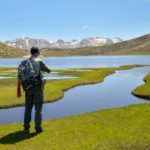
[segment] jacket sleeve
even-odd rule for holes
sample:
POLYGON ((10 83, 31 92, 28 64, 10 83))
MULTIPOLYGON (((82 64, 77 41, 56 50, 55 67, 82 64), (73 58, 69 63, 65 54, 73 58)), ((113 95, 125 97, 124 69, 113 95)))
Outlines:
POLYGON ((50 73, 51 71, 46 64, 42 61, 40 61, 40 71, 50 73))

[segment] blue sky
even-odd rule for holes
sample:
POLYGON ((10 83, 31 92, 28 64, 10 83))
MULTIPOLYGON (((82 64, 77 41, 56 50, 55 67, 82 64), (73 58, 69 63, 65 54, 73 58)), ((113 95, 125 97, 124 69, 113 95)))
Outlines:
POLYGON ((150 33, 150 0, 0 0, 0 41, 4 41, 8 39, 13 39, 24 36, 28 36, 34 38, 42 38, 54 41, 61 39, 68 40, 77 39, 79 40, 86 37, 104 36, 109 37, 120 37, 124 39, 129 39, 150 33))

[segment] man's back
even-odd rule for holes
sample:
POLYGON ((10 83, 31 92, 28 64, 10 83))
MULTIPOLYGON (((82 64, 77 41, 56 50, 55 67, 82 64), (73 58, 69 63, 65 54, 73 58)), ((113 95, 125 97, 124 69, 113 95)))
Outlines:
MULTIPOLYGON (((25 106, 24 123, 24 130, 25 132, 29 132, 31 119, 31 114, 33 105, 35 105, 35 129, 37 133, 38 133, 42 132, 42 128, 41 124, 42 120, 42 117, 41 113, 43 104, 43 84, 41 83, 37 85, 28 90, 25 91, 25 106)), ((47 73, 51 72, 51 71, 39 57, 38 59, 38 56, 40 53, 38 48, 36 47, 32 47, 30 53, 31 51, 31 56, 30 58, 34 72, 35 75, 38 76, 40 75, 42 80, 43 77, 42 72, 47 72, 47 73)))

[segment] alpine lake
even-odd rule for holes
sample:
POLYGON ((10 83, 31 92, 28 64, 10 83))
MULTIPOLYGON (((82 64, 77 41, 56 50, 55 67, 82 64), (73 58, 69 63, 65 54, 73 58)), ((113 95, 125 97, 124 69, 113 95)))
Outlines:
MULTIPOLYGON (((144 83, 143 80, 144 76, 150 73, 150 66, 145 66, 143 67, 136 67, 132 69, 128 70, 119 70, 109 76, 105 77, 104 81, 96 84, 87 85, 83 85, 73 88, 72 88, 65 92, 64 97, 54 102, 50 103, 45 103, 43 106, 43 120, 50 120, 55 118, 59 118, 69 116, 76 114, 80 114, 108 108, 112 108, 130 105, 132 104, 149 103, 149 101, 136 97, 131 94, 132 90, 138 86, 144 83)), ((145 65, 150 65, 150 55, 144 56, 84 56, 62 57, 47 57, 42 59, 52 70, 51 74, 45 74, 44 77, 47 80, 57 80, 64 79, 77 78, 73 76, 58 75, 56 71, 52 71, 55 70, 66 70, 72 68, 78 68, 78 70, 84 71, 85 68, 90 70, 90 68, 109 68, 127 65, 132 65, 136 64, 145 65)), ((4 109, 0 109, 0 124, 18 123, 23 122, 24 106, 19 106, 21 107, 16 107, 4 109)), ((7 59, 0 58, 0 67, 17 67, 21 61, 26 58, 5 58, 7 59)), ((0 76, 0 80, 3 80, 4 78, 8 78, 10 77, 0 76)), ((32 118, 34 121, 34 109, 32 118)))

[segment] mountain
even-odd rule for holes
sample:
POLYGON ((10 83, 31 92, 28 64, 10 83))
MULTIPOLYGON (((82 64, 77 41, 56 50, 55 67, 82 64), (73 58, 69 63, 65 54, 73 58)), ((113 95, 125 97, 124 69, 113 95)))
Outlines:
POLYGON ((24 38, 20 38, 13 40, 8 40, 3 43, 8 44, 6 45, 16 47, 20 48, 27 49, 29 50, 32 46, 36 46, 40 48, 40 49, 43 48, 49 47, 51 46, 51 42, 48 41, 44 39, 34 39, 27 37, 22 37, 24 38))
POLYGON ((23 49, 11 47, 12 46, 8 46, 5 44, 0 43, 0 57, 21 57, 27 55, 27 51, 23 49))
MULTIPOLYGON (((150 34, 148 34, 143 36, 129 40, 120 42, 120 40, 119 38, 115 38, 110 40, 105 38, 90 38, 84 39, 79 42, 80 41, 75 40, 68 42, 62 41, 64 40, 59 40, 55 43, 49 42, 52 48, 42 48, 41 54, 45 56, 63 56, 82 55, 133 55, 146 54, 150 54, 150 34), (104 45, 105 43, 109 43, 110 44, 99 46, 95 46, 91 47, 91 45, 97 45, 95 44, 100 42, 98 41, 103 41, 104 45), (66 48, 68 49, 59 48, 61 47, 73 47, 71 48, 66 48), (74 48, 77 46, 75 45, 80 45, 80 47, 82 43, 82 47, 74 48), (90 47, 84 47, 85 45, 90 47), (118 42, 119 40, 119 44, 118 42)), ((0 42, 0 57, 19 57, 24 56, 28 54, 27 51, 24 50, 19 48, 15 48, 7 45, 0 42)), ((11 46, 13 42, 14 44, 13 46, 16 46, 15 43, 16 39, 14 42, 11 41, 11 46)), ((24 39, 28 39, 30 38, 26 38, 24 39)))
MULTIPOLYGON (((109 42, 111 43, 106 45, 101 46, 91 47, 85 47, 73 49, 42 49, 43 55, 56 56, 64 56, 69 55, 67 56, 76 55, 133 55, 146 54, 150 54, 150 34, 148 34, 143 36, 129 40, 117 43, 115 43, 115 41, 118 42, 118 38, 114 39, 114 41, 112 44, 110 40, 109 42)), ((85 40, 84 40, 84 42, 88 42, 85 40)))
POLYGON ((112 39, 101 37, 98 37, 94 38, 88 38, 81 40, 80 45, 80 47, 87 47, 100 46, 113 43, 112 39))
MULTIPOLYGON (((99 53, 112 54, 145 54, 150 53, 150 34, 149 34, 142 36, 129 40, 118 43, 107 45, 99 47, 98 47, 97 51, 98 50, 99 53)), ((96 51, 96 48, 94 48, 95 49, 96 51)))
POLYGON ((52 43, 50 47, 51 48, 56 48, 63 49, 63 48, 67 49, 72 48, 76 48, 80 47, 80 42, 76 40, 74 40, 67 42, 61 39, 59 39, 56 43, 52 43))
POLYGON ((118 43, 123 41, 121 38, 117 37, 116 38, 112 38, 112 43, 118 43))
POLYGON ((86 38, 80 41, 76 40, 69 41, 67 42, 61 39, 60 39, 55 43, 51 41, 50 42, 44 39, 34 39, 27 37, 22 37, 24 38, 20 38, 13 40, 8 40, 3 43, 8 44, 6 45, 16 47, 20 48, 27 49, 29 50, 32 46, 36 46, 40 48, 40 49, 45 48, 54 48, 67 49, 74 48, 89 47, 105 45, 113 43, 117 43, 122 41, 122 39, 118 38, 110 38, 98 37, 92 38, 94 37, 86 38))

